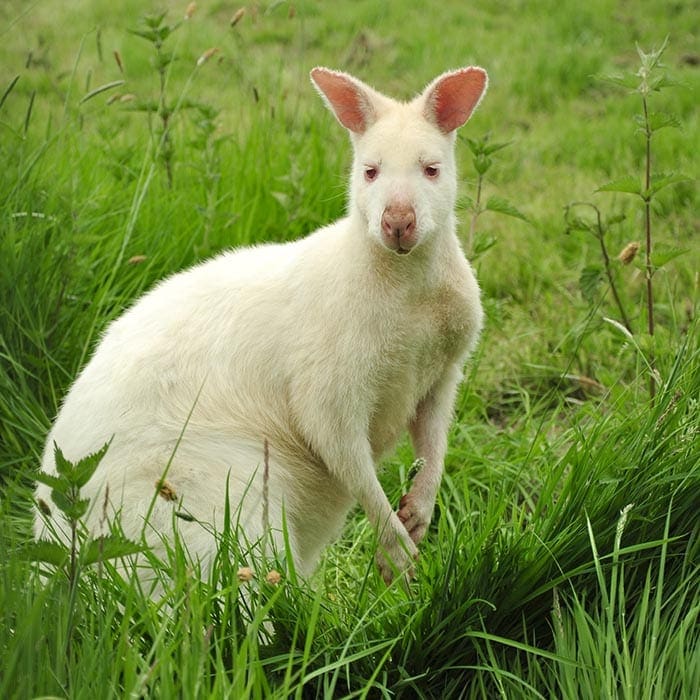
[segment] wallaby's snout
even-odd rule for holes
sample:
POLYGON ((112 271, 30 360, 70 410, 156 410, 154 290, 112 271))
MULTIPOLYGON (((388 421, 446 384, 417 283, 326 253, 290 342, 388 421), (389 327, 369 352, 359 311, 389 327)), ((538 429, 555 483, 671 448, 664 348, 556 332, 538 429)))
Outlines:
POLYGON ((416 215, 413 206, 406 202, 392 202, 387 205, 382 214, 381 223, 384 245, 400 254, 406 254, 417 244, 416 225, 416 215))

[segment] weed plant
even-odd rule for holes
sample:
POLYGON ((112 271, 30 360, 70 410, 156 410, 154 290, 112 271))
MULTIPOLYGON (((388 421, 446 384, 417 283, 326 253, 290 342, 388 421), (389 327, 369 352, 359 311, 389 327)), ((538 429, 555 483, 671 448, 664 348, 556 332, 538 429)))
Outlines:
MULTIPOLYGON (((651 0, 638 10, 607 0, 521 6, 444 2, 430 9, 397 0, 329 7, 312 1, 247 6, 244 12, 219 4, 181 6, 138 23, 143 3, 91 1, 67 23, 65 5, 49 0, 38 5, 0 7, 3 61, 0 66, 0 497, 0 697, 468 698, 696 698, 700 689, 697 493, 700 488, 700 351, 697 319, 697 189, 692 180, 665 180, 659 168, 696 177, 700 135, 697 106, 697 9, 651 0), (490 94, 458 147, 462 162, 463 242, 474 254, 489 320, 460 395, 437 510, 410 589, 384 585, 373 565, 374 534, 358 512, 309 581, 299 579, 285 556, 241 541, 229 511, 215 562, 205 572, 174 535, 161 562, 142 543, 125 542, 115 522, 108 540, 92 540, 82 531, 80 487, 100 455, 76 465, 65 462, 57 484, 68 536, 42 546, 32 545, 32 491, 46 434, 60 401, 107 323, 157 280, 228 246, 296 238, 343 213, 348 146, 307 85, 308 68, 321 63, 351 71, 392 94, 404 95, 442 70, 472 62, 491 72, 490 94), (654 46, 668 33, 665 72, 682 86, 645 96, 642 140, 634 132, 629 98, 595 76, 622 71, 634 77, 645 60, 655 76, 662 51, 635 53, 633 45, 654 46), (639 171, 634 197, 599 185, 639 171), (163 594, 151 597, 136 574, 145 560, 163 594), (672 113, 682 128, 656 133, 654 111, 672 113), (575 200, 594 204, 570 207, 566 225, 594 235, 562 236, 561 209, 575 200), (171 29, 160 43, 128 32, 146 30, 171 29), (640 237, 643 256, 614 255, 640 237), (653 294, 654 344, 649 336, 649 283, 653 294)), ((385 466, 382 483, 396 503, 408 480, 412 454, 404 442, 385 466)))
MULTIPOLYGON (((670 127, 679 129, 680 123, 676 116, 668 113, 650 111, 649 102, 651 94, 674 84, 662 70, 661 58, 667 47, 668 37, 660 47, 647 53, 637 46, 640 62, 639 69, 632 75, 607 77, 610 82, 632 89, 641 99, 642 113, 635 117, 644 141, 643 177, 639 178, 631 176, 616 180, 600 187, 598 192, 617 192, 637 195, 643 203, 644 258, 646 327, 649 338, 653 340, 655 326, 653 277, 666 263, 684 253, 683 249, 666 247, 660 254, 652 251, 652 205, 659 192, 669 186, 687 181, 689 177, 678 173, 668 173, 652 176, 652 138, 659 130, 670 127)), ((566 208, 567 228, 590 231, 600 243, 605 277, 627 334, 632 334, 632 328, 616 285, 606 244, 605 235, 611 225, 624 221, 624 215, 613 216, 604 224, 599 208, 590 202, 576 202, 566 208), (572 217, 572 210, 589 206, 595 213, 594 221, 572 217)), ((593 297, 603 272, 599 266, 587 266, 582 275, 581 281, 584 292, 589 299, 593 297)), ((654 399, 659 376, 655 369, 655 355, 651 342, 648 345, 649 388, 650 398, 654 399)), ((628 244, 619 256, 620 262, 627 265, 633 261, 639 248, 639 243, 633 242, 628 244)))

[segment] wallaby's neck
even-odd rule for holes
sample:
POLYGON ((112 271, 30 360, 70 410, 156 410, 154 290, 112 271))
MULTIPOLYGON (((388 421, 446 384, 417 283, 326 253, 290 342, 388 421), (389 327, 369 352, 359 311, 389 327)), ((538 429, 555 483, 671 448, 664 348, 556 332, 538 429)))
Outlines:
POLYGON ((346 220, 347 252, 353 259, 355 267, 370 280, 393 287, 430 287, 440 283, 444 276, 445 269, 454 259, 455 255, 464 256, 456 234, 456 217, 452 213, 441 229, 435 231, 419 245, 408 253, 402 255, 386 247, 378 240, 368 234, 365 221, 360 213, 356 211, 350 213, 346 220))

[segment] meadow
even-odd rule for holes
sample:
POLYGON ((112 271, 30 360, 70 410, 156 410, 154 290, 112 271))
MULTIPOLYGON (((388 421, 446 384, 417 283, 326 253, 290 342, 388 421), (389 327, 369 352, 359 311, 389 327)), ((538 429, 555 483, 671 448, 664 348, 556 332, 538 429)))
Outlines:
MULTIPOLYGON (((693 1, 640 0, 444 2, 268 2, 241 6, 222 0, 179 2, 11 0, 0 5, 0 684, 1 698, 65 697, 398 698, 696 698, 700 692, 700 518, 700 349, 698 341, 700 90, 700 10, 693 1), (489 70, 490 92, 458 138, 460 235, 481 283, 487 322, 477 353, 465 369, 437 509, 410 587, 385 586, 373 564, 374 534, 357 511, 310 581, 301 580, 289 564, 242 552, 233 530, 221 533, 220 556, 205 582, 180 541, 174 541, 167 561, 152 563, 163 574, 164 599, 153 603, 133 577, 116 573, 116 549, 96 553, 84 537, 53 567, 56 551, 31 547, 32 494, 45 437, 63 396, 109 322, 158 280, 229 247, 298 238, 343 214, 351 147, 311 87, 307 74, 315 64, 346 70, 389 95, 408 99, 443 70, 473 64, 489 70)), ((406 440, 384 463, 381 480, 394 503, 410 478, 413 454, 406 440)))

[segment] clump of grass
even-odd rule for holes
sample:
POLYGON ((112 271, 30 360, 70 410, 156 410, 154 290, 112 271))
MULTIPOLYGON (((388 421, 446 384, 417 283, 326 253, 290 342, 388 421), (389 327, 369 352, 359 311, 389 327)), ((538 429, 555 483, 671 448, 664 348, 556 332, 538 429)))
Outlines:
POLYGON ((673 545, 670 538, 669 526, 674 504, 671 499, 662 536, 656 546, 658 553, 653 564, 643 573, 629 567, 621 544, 627 518, 635 512, 631 503, 621 511, 611 557, 599 554, 590 521, 588 527, 599 590, 587 599, 575 590, 565 596, 567 601, 563 609, 556 589, 553 609, 554 645, 560 668, 557 685, 550 690, 555 695, 616 696, 632 700, 640 697, 640 688, 649 689, 641 693, 641 697, 652 697, 652 688, 661 687, 673 697, 680 697, 700 679, 700 670, 694 660, 693 649, 697 652, 700 641, 697 630, 700 607, 692 600, 690 578, 697 575, 692 559, 692 546, 684 552, 682 567, 671 561, 669 550, 673 545), (669 591, 667 575, 670 570, 674 587, 669 591))

